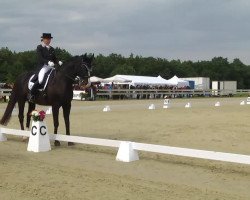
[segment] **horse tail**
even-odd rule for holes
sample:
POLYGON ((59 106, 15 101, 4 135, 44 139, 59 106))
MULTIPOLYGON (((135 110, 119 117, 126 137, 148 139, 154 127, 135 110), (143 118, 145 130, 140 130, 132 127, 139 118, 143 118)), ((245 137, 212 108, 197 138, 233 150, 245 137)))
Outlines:
POLYGON ((16 84, 15 84, 10 96, 10 100, 9 101, 6 109, 3 116, 2 117, 0 121, 0 124, 6 126, 8 123, 10 121, 12 112, 17 101, 17 92, 16 88, 17 90, 16 84))

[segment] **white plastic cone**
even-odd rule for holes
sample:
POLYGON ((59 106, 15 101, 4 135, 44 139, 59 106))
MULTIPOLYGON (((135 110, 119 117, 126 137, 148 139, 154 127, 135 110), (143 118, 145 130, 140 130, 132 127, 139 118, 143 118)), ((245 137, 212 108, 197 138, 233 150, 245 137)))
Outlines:
POLYGON ((155 105, 153 104, 152 104, 147 108, 150 110, 154 110, 155 109, 155 105))
POLYGON ((216 102, 215 105, 215 107, 220 107, 221 106, 220 102, 216 102))
POLYGON ((43 152, 50 151, 51 149, 50 141, 49 136, 45 122, 40 121, 34 122, 33 120, 28 144, 27 151, 39 152, 43 152))
POLYGON ((247 103, 249 106, 250 102, 250 97, 248 97, 246 101, 246 105, 247 103))
POLYGON ((191 108, 191 103, 189 101, 185 106, 185 108, 191 108))
POLYGON ((12 112, 13 117, 14 116, 18 115, 18 112, 16 108, 14 108, 12 112))
POLYGON ((107 112, 111 111, 110 106, 108 105, 103 108, 103 112, 107 112))
POLYGON ((3 133, 2 132, 0 127, 0 142, 7 141, 7 138, 5 134, 3 133))
POLYGON ((163 108, 169 108, 170 106, 170 100, 169 99, 165 99, 164 102, 163 108))
POLYGON ((46 111, 46 115, 52 114, 52 107, 49 107, 46 111))
POLYGON ((139 160, 139 158, 137 150, 134 150, 133 147, 133 143, 131 142, 121 142, 116 158, 117 161, 128 162, 139 160))

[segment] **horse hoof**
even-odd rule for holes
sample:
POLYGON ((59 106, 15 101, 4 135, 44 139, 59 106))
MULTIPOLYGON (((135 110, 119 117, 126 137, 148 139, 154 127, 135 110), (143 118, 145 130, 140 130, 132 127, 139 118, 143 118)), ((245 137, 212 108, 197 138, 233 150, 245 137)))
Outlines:
POLYGON ((60 146, 60 142, 59 141, 55 141, 54 144, 56 146, 60 146))
POLYGON ((74 146, 75 144, 76 143, 70 142, 68 142, 68 146, 74 146))

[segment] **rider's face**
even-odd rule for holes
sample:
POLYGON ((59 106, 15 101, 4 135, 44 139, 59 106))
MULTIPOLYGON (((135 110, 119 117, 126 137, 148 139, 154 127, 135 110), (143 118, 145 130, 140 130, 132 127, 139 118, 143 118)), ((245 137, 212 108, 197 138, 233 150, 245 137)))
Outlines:
POLYGON ((43 41, 45 45, 49 45, 51 42, 51 38, 43 38, 43 41))

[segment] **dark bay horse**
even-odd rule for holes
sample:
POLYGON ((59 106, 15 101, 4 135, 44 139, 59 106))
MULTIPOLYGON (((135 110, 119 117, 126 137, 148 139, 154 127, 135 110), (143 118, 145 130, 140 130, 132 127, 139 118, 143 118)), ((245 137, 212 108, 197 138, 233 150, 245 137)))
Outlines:
MULTIPOLYGON (((45 97, 44 92, 40 92, 36 95, 34 103, 29 102, 27 116, 26 127, 29 128, 31 118, 30 114, 35 108, 36 104, 43 105, 48 105, 52 106, 53 117, 54 125, 54 134, 57 134, 59 123, 58 116, 60 107, 62 107, 66 130, 66 134, 70 136, 70 122, 69 118, 71 107, 71 103, 73 96, 73 90, 72 85, 74 82, 76 77, 79 77, 82 81, 88 85, 90 84, 89 78, 92 67, 92 63, 95 55, 88 57, 85 53, 85 55, 72 57, 70 61, 67 62, 57 69, 53 77, 49 81, 46 90, 46 95, 45 97)), ((22 130, 24 130, 24 110, 25 104, 29 90, 28 89, 28 83, 31 76, 35 72, 30 72, 22 74, 18 77, 14 85, 10 98, 9 102, 2 118, 0 124, 7 125, 11 117, 12 112, 16 103, 18 103, 19 111, 18 117, 20 124, 22 130)), ((55 140, 55 146, 60 146, 60 142, 55 140)), ((68 145, 72 145, 74 144, 69 142, 68 145)))

